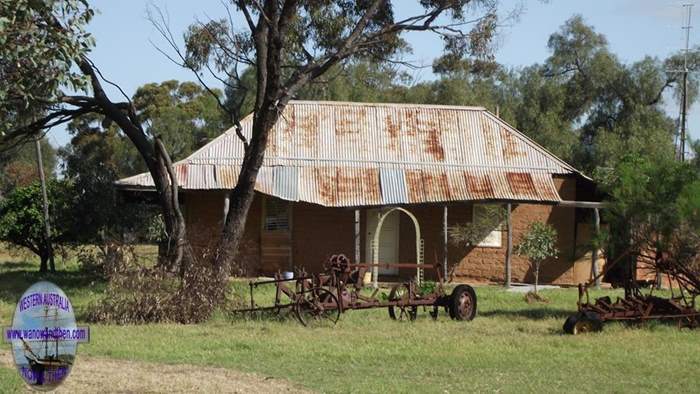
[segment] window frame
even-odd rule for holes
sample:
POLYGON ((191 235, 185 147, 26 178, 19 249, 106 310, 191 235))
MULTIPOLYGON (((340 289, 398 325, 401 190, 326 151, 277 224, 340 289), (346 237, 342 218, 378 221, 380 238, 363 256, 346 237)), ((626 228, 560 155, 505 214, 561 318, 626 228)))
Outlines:
MULTIPOLYGON (((475 247, 486 248, 499 249, 503 248, 503 239, 504 223, 502 222, 483 239, 479 243, 475 245, 475 247)), ((501 205, 496 203, 472 203, 472 222, 474 222, 476 218, 478 207, 482 207, 492 205, 501 205)))
POLYGON ((262 217, 261 226, 263 232, 291 232, 292 225, 291 214, 291 202, 286 200, 268 196, 263 197, 262 217), (272 223, 276 225, 268 227, 268 219, 269 205, 270 203, 279 204, 284 207, 286 214, 286 224, 281 218, 281 214, 278 222, 272 223), (280 226, 280 222, 286 225, 284 226, 280 226))

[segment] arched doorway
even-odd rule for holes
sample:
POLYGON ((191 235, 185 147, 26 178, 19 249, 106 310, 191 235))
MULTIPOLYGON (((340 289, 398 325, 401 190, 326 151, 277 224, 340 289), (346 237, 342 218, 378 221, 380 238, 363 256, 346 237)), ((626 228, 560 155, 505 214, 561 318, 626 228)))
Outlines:
MULTIPOLYGON (((393 212, 402 213, 406 214, 412 221, 415 227, 416 254, 417 264, 423 264, 423 239, 421 238, 420 227, 418 220, 411 212, 406 209, 399 207, 395 207, 381 214, 377 223, 371 246, 372 250, 372 262, 374 266, 372 270, 373 285, 376 289, 378 285, 379 268, 378 266, 379 262, 380 240, 381 231, 385 221, 393 212)), ((421 284, 423 277, 423 269, 417 266, 416 277, 416 283, 421 284)))

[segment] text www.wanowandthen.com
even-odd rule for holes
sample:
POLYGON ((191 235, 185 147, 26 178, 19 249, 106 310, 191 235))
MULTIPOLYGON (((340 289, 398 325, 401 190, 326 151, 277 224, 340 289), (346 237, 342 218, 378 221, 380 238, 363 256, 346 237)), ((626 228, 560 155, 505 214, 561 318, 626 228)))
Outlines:
POLYGON ((85 327, 72 328, 52 327, 54 328, 32 329, 14 329, 10 328, 5 330, 5 341, 22 340, 28 341, 45 340, 74 340, 83 342, 89 340, 89 329, 85 327))

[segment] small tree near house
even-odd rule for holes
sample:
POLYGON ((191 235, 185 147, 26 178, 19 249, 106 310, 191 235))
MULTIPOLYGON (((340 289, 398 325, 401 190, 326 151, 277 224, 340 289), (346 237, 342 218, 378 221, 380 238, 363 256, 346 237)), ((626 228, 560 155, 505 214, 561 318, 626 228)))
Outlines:
POLYGON ((516 251, 518 255, 527 257, 535 276, 535 282, 534 293, 537 294, 538 290, 539 274, 541 263, 549 257, 557 257, 558 251, 555 245, 557 237, 556 230, 549 225, 542 222, 534 222, 529 227, 526 233, 517 247, 516 251))
POLYGON ((6 196, 0 203, 0 241, 7 242, 10 246, 28 249, 40 258, 40 272, 55 271, 54 262, 50 259, 51 253, 50 244, 63 241, 65 234, 63 230, 70 214, 69 206, 70 196, 70 190, 67 183, 51 180, 47 184, 47 191, 51 214, 51 221, 56 225, 51 227, 50 242, 46 239, 44 231, 45 226, 42 205, 41 189, 38 183, 16 188, 6 196))

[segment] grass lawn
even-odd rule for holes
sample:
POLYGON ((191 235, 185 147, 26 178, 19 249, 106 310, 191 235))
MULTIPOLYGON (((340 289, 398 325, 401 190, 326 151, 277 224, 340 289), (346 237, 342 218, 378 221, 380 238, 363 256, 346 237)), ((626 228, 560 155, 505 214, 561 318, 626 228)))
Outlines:
MULTIPOLYGON (((700 331, 679 330, 674 326, 652 323, 637 327, 609 324, 602 333, 577 336, 563 335, 561 327, 566 317, 575 310, 576 289, 542 291, 551 303, 532 306, 522 301, 522 295, 508 292, 496 287, 477 287, 479 310, 477 318, 469 323, 454 322, 443 314, 435 323, 422 309, 416 322, 396 322, 389 319, 386 310, 348 311, 333 328, 304 328, 295 321, 235 319, 221 315, 202 325, 159 324, 139 326, 91 325, 91 343, 80 346, 77 362, 82 354, 119 359, 225 367, 290 380, 310 389, 326 392, 435 392, 488 391, 517 392, 551 391, 588 392, 595 390, 608 392, 695 391, 700 383, 700 331)), ((39 278, 35 263, 12 262, 0 256, 0 325, 10 325, 14 304, 25 289, 39 278)), ((63 288, 81 314, 89 302, 99 296, 104 284, 78 272, 75 265, 68 264, 68 271, 47 278, 63 288)), ((19 383, 19 377, 0 367, 0 386, 19 383)))

